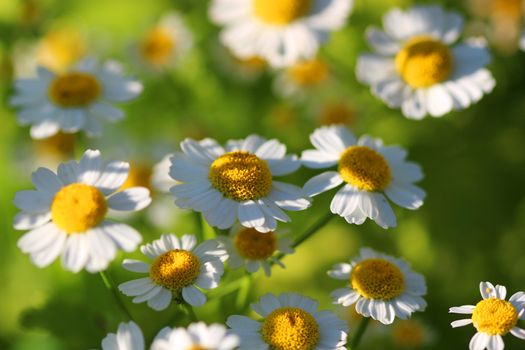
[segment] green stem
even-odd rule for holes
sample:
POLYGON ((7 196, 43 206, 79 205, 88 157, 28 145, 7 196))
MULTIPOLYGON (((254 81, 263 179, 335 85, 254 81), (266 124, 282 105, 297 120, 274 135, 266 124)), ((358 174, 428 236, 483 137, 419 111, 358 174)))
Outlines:
POLYGON ((194 311, 192 306, 186 303, 182 304, 182 305, 190 319, 191 323, 198 322, 198 319, 194 311))
POLYGON ((236 302, 236 306, 237 310, 243 310, 246 306, 248 297, 250 293, 252 282, 251 274, 247 274, 248 278, 241 278, 242 282, 239 289, 237 296, 236 302))
MULTIPOLYGON (((295 248, 301 244, 309 238, 330 221, 334 216, 334 214, 329 211, 324 215, 316 222, 311 226, 292 243, 292 247, 295 248)), ((280 260, 284 257, 284 253, 280 253, 275 257, 280 260)))
POLYGON ((106 287, 112 294, 118 306, 121 311, 129 320, 133 320, 133 318, 131 314, 120 297, 120 295, 116 287, 114 282, 110 277, 105 271, 100 271, 99 273, 102 279, 104 284, 106 287))
POLYGON ((242 277, 221 287, 220 289, 216 289, 212 290, 207 294, 210 299, 222 298, 224 296, 234 292, 235 291, 239 288, 245 283, 246 283, 245 280, 250 278, 250 275, 246 275, 242 277))
POLYGON ((368 325, 370 321, 370 317, 363 317, 359 325, 355 335, 350 343, 350 349, 352 350, 356 350, 361 340, 363 335, 365 332, 368 325))
POLYGON ((195 232, 198 243, 200 243, 204 241, 204 229, 202 221, 201 214, 198 212, 193 212, 194 222, 195 220, 195 232))

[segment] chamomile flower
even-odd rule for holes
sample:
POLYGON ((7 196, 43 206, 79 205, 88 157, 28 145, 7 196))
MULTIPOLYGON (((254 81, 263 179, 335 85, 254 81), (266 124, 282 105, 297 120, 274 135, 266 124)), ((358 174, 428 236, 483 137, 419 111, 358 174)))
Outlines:
POLYGON ((85 60, 74 68, 58 75, 42 67, 38 67, 38 77, 30 79, 19 79, 15 81, 16 94, 11 99, 11 105, 20 109, 17 115, 20 125, 31 125, 30 133, 32 138, 37 139, 50 137, 61 131, 68 133, 73 133, 83 130, 90 136, 96 136, 101 134, 101 120, 115 122, 124 118, 124 112, 111 104, 115 102, 122 102, 134 99, 142 90, 142 85, 138 82, 124 77, 121 67, 116 62, 109 62, 99 68, 93 60, 85 60))
POLYGON ((213 350, 234 350, 239 344, 239 337, 231 333, 222 324, 212 324, 208 326, 202 322, 190 324, 187 328, 178 328, 172 329, 168 327, 161 330, 154 340, 150 350, 196 350, 200 349, 213 350))
POLYGON ((115 257, 118 248, 128 252, 134 251, 142 239, 141 235, 131 227, 104 219, 109 208, 118 211, 132 211, 141 210, 152 201, 147 188, 137 187, 114 193, 119 189, 126 179, 129 167, 129 163, 117 161, 103 165, 100 152, 96 150, 87 150, 79 162, 71 161, 59 165, 57 174, 46 168, 39 168, 32 175, 32 180, 37 190, 20 191, 15 194, 14 205, 23 211, 14 217, 14 228, 20 230, 32 230, 19 239, 18 246, 24 253, 30 254, 33 263, 41 268, 50 264, 60 255, 64 268, 73 272, 77 272, 84 268, 91 273, 104 270, 115 257))
POLYGON ((289 67, 281 71, 277 76, 274 83, 274 90, 280 95, 284 97, 302 98, 306 97, 307 93, 311 91, 315 91, 325 85, 329 79, 329 68, 326 62, 319 58, 315 58, 313 59, 300 61, 289 67))
POLYGON ((400 348, 417 349, 430 345, 436 341, 436 335, 434 331, 428 324, 416 319, 410 319, 408 320, 404 320, 396 321, 391 328, 391 337, 393 344, 400 348))
POLYGON ((197 241, 194 235, 185 235, 180 238, 173 234, 163 234, 160 239, 156 240, 149 244, 141 246, 141 252, 153 261, 149 264, 138 260, 128 259, 123 260, 122 266, 129 271, 149 274, 149 276, 120 284, 118 288, 125 295, 134 297, 133 303, 139 303, 147 301, 148 306, 155 310, 160 311, 166 309, 174 298, 183 300, 193 306, 200 306, 205 303, 206 297, 197 287, 204 289, 212 289, 217 287, 224 270, 223 262, 227 257, 226 253, 215 240, 208 240, 196 246, 197 241))
POLYGON ((384 31, 371 27, 367 32, 367 38, 376 53, 360 55, 357 65, 357 76, 360 81, 371 86, 372 93, 381 99, 391 108, 400 108, 405 116, 412 119, 421 119, 429 114, 434 117, 439 117, 453 110, 463 109, 480 100, 484 94, 492 91, 496 81, 485 67, 490 61, 490 56, 483 42, 472 40, 451 47, 462 31, 463 21, 459 14, 446 12, 439 6, 415 6, 406 11, 395 9, 386 14, 383 20, 384 31))
POLYGON ((261 350, 272 349, 302 349, 319 350, 323 349, 336 350, 344 350, 346 342, 348 328, 346 323, 330 311, 317 311, 319 305, 317 301, 294 293, 284 293, 278 296, 269 293, 261 297, 258 303, 251 304, 251 308, 264 319, 256 321, 244 316, 235 315, 228 318, 226 322, 241 339, 239 350, 248 350, 257 349, 261 350))
POLYGON ((509 300, 505 300, 507 291, 505 286, 497 285, 495 286, 489 282, 480 282, 480 292, 483 299, 475 305, 466 305, 458 307, 453 307, 449 309, 449 313, 466 314, 472 315, 470 318, 457 320, 451 323, 453 328, 459 327, 471 324, 477 329, 477 332, 472 338, 469 345, 470 350, 504 350, 504 343, 502 337, 510 332, 514 336, 519 338, 525 340, 525 329, 517 327, 517 321, 525 319, 525 293, 520 291, 512 295, 509 300))
POLYGON ((102 350, 144 350, 145 348, 144 340, 143 335, 140 329, 137 324, 132 321, 126 323, 120 323, 116 334, 110 332, 102 341, 102 350))
POLYGON ((368 218, 372 219, 380 226, 384 228, 395 227, 397 223, 395 215, 385 196, 398 205, 405 208, 414 210, 420 207, 423 203, 425 192, 413 184, 423 178, 423 174, 419 165, 405 160, 407 152, 398 146, 384 146, 381 140, 366 136, 362 136, 357 142, 353 134, 343 126, 337 125, 317 128, 309 137, 316 149, 303 151, 302 156, 302 161, 305 166, 312 168, 325 168, 337 165, 337 170, 327 171, 310 179, 303 187, 307 195, 314 196, 345 183, 343 187, 337 192, 331 203, 330 208, 333 213, 345 218, 348 223, 361 224, 368 218))
POLYGON ((310 59, 314 57, 321 43, 328 39, 330 32, 340 29, 344 24, 352 9, 353 0, 214 0, 211 5, 210 12, 210 17, 212 21, 225 27, 221 34, 221 40, 223 44, 233 51, 235 55, 244 58, 258 56, 263 58, 275 67, 289 66, 302 59, 310 59))
POLYGON ((305 209, 310 206, 310 201, 303 196, 303 191, 298 187, 274 180, 274 176, 286 175, 296 170, 301 164, 295 155, 286 155, 286 147, 275 139, 267 140, 254 134, 242 140, 230 140, 224 148, 211 139, 199 141, 187 139, 181 143, 182 152, 176 152, 171 160, 170 176, 180 182, 171 188, 171 192, 175 197, 175 203, 182 208, 190 208, 203 214, 208 223, 221 229, 231 228, 237 218, 244 227, 252 227, 261 232, 275 231, 277 225, 276 220, 287 222, 291 220, 282 209, 296 211, 305 209))
POLYGON ((263 233, 258 231, 253 228, 247 228, 239 225, 235 225, 230 230, 229 237, 218 237, 218 239, 223 245, 228 253, 229 257, 228 264, 230 268, 236 269, 244 266, 249 273, 255 273, 261 266, 267 276, 271 276, 271 264, 276 264, 284 268, 284 264, 273 256, 278 252, 286 254, 291 254, 295 251, 292 247, 292 241, 287 237, 283 237, 286 233, 278 230, 263 233))
POLYGON ((192 36, 180 16, 176 13, 169 13, 162 17, 157 24, 147 31, 136 46, 134 50, 135 56, 139 61, 144 66, 158 70, 173 66, 185 55, 192 45, 192 36))
POLYGON ((406 319, 410 317, 413 312, 422 311, 426 308, 426 303, 422 296, 426 294, 426 284, 423 276, 412 271, 408 264, 402 260, 380 253, 368 248, 362 248, 357 258, 353 259, 350 263, 342 263, 334 265, 332 270, 328 271, 328 275, 336 279, 347 281, 348 287, 335 290, 331 293, 334 303, 347 307, 356 303, 356 311, 366 317, 370 317, 384 324, 392 324, 395 318, 406 319))

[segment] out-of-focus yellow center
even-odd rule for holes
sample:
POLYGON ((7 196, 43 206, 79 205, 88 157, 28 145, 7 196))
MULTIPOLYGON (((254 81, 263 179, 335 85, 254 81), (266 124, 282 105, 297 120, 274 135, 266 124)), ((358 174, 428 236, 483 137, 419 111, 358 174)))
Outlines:
POLYGON ((496 298, 490 298, 479 301, 473 312, 472 317, 473 324, 479 332, 486 333, 492 335, 504 335, 510 331, 516 324, 518 319, 518 314, 516 309, 510 302, 496 298))
POLYGON ((251 260, 263 260, 272 256, 276 249, 277 245, 277 240, 275 234, 272 232, 263 233, 259 232, 253 228, 243 228, 236 234, 234 243, 240 255, 245 258, 251 260))
POLYGON ((398 321, 394 324, 393 333, 393 339, 396 344, 403 347, 410 347, 412 348, 422 346, 425 339, 425 332, 423 326, 418 322, 411 320, 401 320, 403 321, 398 321))
POLYGON ((182 288, 191 284, 197 279, 200 271, 201 264, 197 256, 188 251, 176 249, 167 252, 157 257, 150 267, 150 278, 158 285, 175 292, 180 291, 182 288))
POLYGON ((343 124, 349 125, 354 121, 355 111, 346 104, 341 102, 336 103, 331 103, 326 105, 323 110, 321 114, 320 121, 322 125, 343 124))
POLYGON ((51 83, 49 87, 49 95, 52 101, 56 104, 63 107, 83 107, 88 105, 98 98, 101 92, 101 86, 96 78, 90 74, 78 72, 71 72, 56 77, 51 83))
POLYGON ((78 31, 70 28, 61 28, 49 32, 41 40, 37 48, 36 57, 39 64, 57 72, 60 72, 65 70, 76 62, 85 55, 86 49, 84 39, 78 31))
POLYGON ((315 348, 320 338, 320 332, 318 323, 311 314, 299 308, 293 307, 285 307, 276 309, 268 315, 263 324, 261 330, 261 334, 264 341, 270 345, 270 349, 281 350, 310 350, 315 348))
POLYGON ((126 180, 120 189, 123 190, 128 188, 137 187, 143 187, 148 188, 152 193, 152 186, 151 182, 152 170, 151 166, 145 164, 139 163, 131 163, 129 171, 128 176, 126 180))
POLYGON ((35 140, 36 151, 44 156, 55 156, 59 159, 71 158, 73 155, 75 144, 75 134, 71 133, 58 132, 58 133, 48 138, 40 140, 35 140))
POLYGON ((168 63, 171 58, 176 44, 173 36, 165 27, 156 27, 147 33, 140 44, 140 52, 145 61, 153 65, 164 65, 168 63))
POLYGON ((214 160, 209 169, 209 178, 214 188, 221 192, 224 196, 237 201, 255 200, 264 197, 270 192, 272 183, 272 175, 266 161, 259 158, 255 155, 251 153, 242 151, 234 151, 223 155, 214 160))
POLYGON ((494 0, 491 5, 492 9, 492 14, 497 15, 504 17, 508 20, 519 20, 523 15, 523 0, 494 0))
POLYGON ((98 225, 103 219, 107 211, 107 202, 104 196, 96 187, 79 183, 74 183, 64 187, 56 193, 51 205, 51 213, 53 222, 67 233, 82 233, 98 225))
POLYGON ((287 69, 287 73, 290 78, 297 84, 304 87, 310 87, 315 86, 326 80, 328 76, 329 72, 327 64, 324 61, 317 59, 312 60, 300 62, 287 69))
POLYGON ((345 181, 361 190, 370 191, 378 191, 382 190, 388 186, 392 177, 390 168, 384 157, 376 151, 366 146, 351 146, 342 153, 339 162, 339 171, 340 175, 345 181))
POLYGON ((408 85, 414 88, 425 88, 436 84, 448 78, 452 72, 453 66, 453 57, 448 46, 437 40, 426 36, 417 36, 407 42, 395 58, 395 66, 398 73, 408 85))
POLYGON ((356 265, 352 270, 350 277, 350 283, 353 289, 358 291, 359 294, 368 299, 390 300, 402 294, 404 290, 404 275, 398 267, 392 263, 383 259, 375 258, 364 260, 356 265))
POLYGON ((232 56, 237 64, 238 64, 242 67, 252 70, 256 71, 265 69, 267 65, 267 63, 265 59, 259 56, 254 56, 246 58, 239 58, 235 56, 232 56))
POLYGON ((286 25, 306 15, 311 7, 311 0, 253 0, 253 7, 254 15, 262 21, 272 25, 286 25))

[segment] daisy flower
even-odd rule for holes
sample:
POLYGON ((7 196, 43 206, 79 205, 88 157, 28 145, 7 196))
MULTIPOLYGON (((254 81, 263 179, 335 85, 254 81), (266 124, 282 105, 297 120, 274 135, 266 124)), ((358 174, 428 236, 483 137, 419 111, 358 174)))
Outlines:
POLYGON ((225 27, 220 36, 222 43, 233 51, 235 55, 244 58, 258 56, 263 58, 276 67, 288 66, 302 59, 310 59, 314 57, 321 43, 328 39, 330 32, 340 29, 344 24, 352 9, 353 0, 214 0, 211 5, 209 14, 212 21, 217 24, 225 27))
POLYGON ((323 86, 329 79, 329 68, 326 62, 318 58, 310 60, 306 60, 298 62, 291 66, 281 71, 277 76, 274 83, 274 90, 280 95, 284 97, 289 97, 304 98, 307 92, 312 91, 323 86))
POLYGON ((439 6, 415 6, 406 11, 395 9, 386 14, 383 20, 384 31, 371 27, 366 33, 368 41, 377 53, 360 55, 357 65, 357 76, 360 81, 371 86, 372 93, 381 99, 391 108, 400 108, 407 118, 422 119, 428 114, 434 117, 439 117, 453 110, 463 109, 480 100, 484 94, 492 91, 496 81, 485 67, 490 61, 490 56, 483 42, 472 40, 451 47, 462 31, 463 21, 459 14, 446 12, 439 6))
POLYGON ((434 331, 428 324, 424 323, 420 320, 410 319, 398 321, 391 327, 391 338, 396 347, 403 348, 418 349, 430 345, 436 341, 436 335, 434 331))
POLYGON ((136 211, 144 208, 152 201, 147 188, 137 187, 115 193, 126 180, 129 163, 117 161, 103 165, 100 152, 96 150, 87 150, 79 162, 71 161, 59 165, 57 174, 46 168, 39 168, 32 175, 32 180, 37 190, 20 191, 15 194, 14 205, 23 211, 14 217, 14 228, 20 230, 32 230, 19 239, 18 246, 24 253, 30 254, 33 263, 40 268, 50 265, 60 254, 64 268, 73 272, 77 272, 84 268, 91 273, 104 270, 115 257, 118 248, 128 252, 134 251, 142 239, 141 235, 131 227, 104 219, 109 208, 118 211, 136 211))
POLYGON ((426 294, 427 289, 424 278, 421 274, 412 271, 409 265, 402 260, 375 251, 369 248, 362 248, 358 256, 349 263, 342 263, 334 265, 332 270, 328 271, 328 275, 336 279, 343 280, 349 283, 348 287, 335 290, 331 294, 335 304, 340 304, 347 307, 355 303, 357 312, 366 317, 370 317, 384 324, 392 324, 395 318, 406 319, 410 317, 413 312, 422 311, 426 308, 426 303, 422 296, 426 294))
POLYGON ((296 211, 305 209, 310 206, 310 201, 303 196, 303 191, 298 187, 274 180, 273 176, 280 176, 293 173, 301 164, 295 155, 286 155, 286 147, 275 139, 267 140, 254 134, 245 139, 229 141, 224 149, 215 140, 205 139, 199 142, 191 139, 184 140, 181 144, 182 152, 176 152, 171 160, 170 176, 180 182, 171 188, 171 192, 176 198, 175 203, 182 208, 190 208, 203 214, 208 223, 221 229, 231 228, 237 218, 244 227, 252 227, 261 232, 274 231, 277 225, 276 220, 287 222, 291 220, 282 209, 296 211))
POLYGON ((143 335, 139 327, 133 322, 131 321, 127 323, 120 323, 116 334, 110 332, 102 341, 102 350, 144 350, 145 348, 144 340, 143 335))
POLYGON ((11 99, 11 105, 20 109, 18 113, 18 120, 21 125, 31 125, 30 134, 32 138, 37 139, 50 137, 61 131, 68 133, 74 133, 83 130, 90 136, 96 136, 101 134, 101 120, 112 122, 120 120, 124 117, 123 111, 113 106, 112 103, 133 100, 142 90, 142 85, 138 82, 124 77, 121 67, 116 62, 109 62, 99 68, 93 60, 85 60, 74 68, 58 75, 42 67, 37 68, 38 77, 29 79, 19 79, 15 81, 16 94, 11 99))
POLYGON ((248 350, 257 349, 261 350, 272 349, 302 349, 319 350, 323 349, 344 350, 346 342, 348 328, 346 322, 340 319, 330 311, 317 311, 319 303, 314 300, 295 293, 284 293, 278 296, 269 293, 261 297, 258 303, 251 304, 251 308, 264 319, 256 321, 244 316, 235 315, 228 318, 226 322, 241 339, 239 350, 248 350))
POLYGON ((498 285, 494 286, 489 282, 480 282, 480 292, 483 299, 475 305, 466 305, 458 307, 453 307, 449 309, 449 313, 464 314, 472 315, 471 318, 457 320, 451 323, 453 328, 473 324, 478 331, 472 338, 469 345, 470 350, 504 350, 504 345, 502 336, 510 332, 514 336, 525 340, 525 330, 516 326, 519 319, 525 319, 525 293, 520 291, 512 295, 508 301, 505 300, 507 291, 505 286, 498 285))
POLYGON ((275 253, 280 252, 286 254, 291 254, 295 251, 292 247, 292 241, 288 238, 282 236, 286 233, 282 231, 271 231, 263 233, 258 231, 253 228, 248 228, 238 225, 234 225, 231 229, 228 237, 221 236, 217 238, 223 245, 228 253, 229 258, 228 262, 229 268, 236 269, 244 266, 247 272, 254 273, 262 267, 267 277, 271 276, 271 264, 276 264, 284 268, 284 266, 280 260, 274 257, 275 253))
POLYGON ((133 302, 138 303, 147 301, 148 306, 155 310, 160 311, 166 309, 174 298, 183 300, 193 306, 200 306, 205 303, 206 297, 197 287, 204 289, 211 289, 216 288, 224 271, 223 262, 227 257, 226 253, 215 240, 208 240, 196 246, 197 241, 194 235, 184 235, 180 239, 173 234, 163 234, 160 239, 156 240, 149 244, 141 246, 141 252, 153 261, 149 264, 133 259, 125 259, 121 265, 128 271, 150 274, 149 276, 120 284, 118 288, 125 295, 134 297, 133 302))
POLYGON ((421 206, 425 197, 425 192, 413 184, 423 178, 423 174, 419 165, 405 160, 407 152, 398 146, 384 146, 381 140, 363 136, 356 142, 354 135, 346 128, 340 125, 317 128, 310 136, 310 140, 316 149, 303 151, 301 159, 304 165, 311 168, 325 168, 337 165, 337 170, 327 171, 310 179, 304 186, 304 190, 307 195, 314 196, 345 183, 343 187, 337 192, 331 203, 330 208, 333 213, 345 218, 346 222, 360 225, 368 218, 372 219, 380 226, 384 228, 395 227, 397 223, 395 215, 385 196, 398 205, 405 208, 414 210, 421 206))
POLYGON ((161 18, 156 25, 149 29, 140 40, 134 49, 134 54, 141 64, 157 70, 169 67, 175 64, 185 55, 192 45, 192 36, 180 16, 176 13, 169 13, 161 18))
POLYGON ((168 327, 161 330, 154 340, 150 350, 180 350, 199 349, 222 350, 234 350, 239 344, 239 337, 226 329, 223 325, 217 324, 213 324, 208 326, 202 322, 190 324, 187 328, 178 328, 172 329, 168 327))

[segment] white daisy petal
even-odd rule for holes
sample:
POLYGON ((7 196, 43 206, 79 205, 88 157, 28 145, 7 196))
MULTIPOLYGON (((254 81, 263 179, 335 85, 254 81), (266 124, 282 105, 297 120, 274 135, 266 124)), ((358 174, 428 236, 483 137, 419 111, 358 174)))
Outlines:
POLYGON ((464 314, 472 314, 475 308, 475 306, 469 305, 466 305, 458 307, 453 307, 449 308, 449 313, 464 314))
POLYGON ((117 162, 111 162, 105 167, 104 171, 95 184, 94 184, 103 194, 108 195, 114 192, 122 186, 126 180, 128 176, 129 170, 129 163, 125 162, 115 161, 117 162))
POLYGON ((314 196, 321 193, 329 190, 341 184, 343 181, 338 172, 332 171, 328 171, 316 176, 312 178, 306 182, 303 188, 304 193, 309 196, 314 196))
POLYGON ((199 291, 196 287, 189 285, 191 286, 184 287, 182 290, 182 295, 185 301, 189 304, 196 307, 201 306, 206 302, 206 298, 203 293, 199 291))
POLYGON ((525 340, 525 330, 517 327, 513 327, 510 331, 512 335, 513 335, 518 338, 525 340))
POLYGON ((489 340, 490 336, 488 334, 484 333, 476 333, 471 339, 469 346, 470 350, 483 350, 487 347, 489 340))
POLYGON ((460 319, 462 320, 457 320, 452 322, 451 325, 454 328, 465 326, 471 324, 472 324, 472 319, 460 319))
POLYGON ((108 206, 112 209, 122 211, 137 211, 143 209, 151 203, 150 191, 146 188, 142 187, 134 187, 119 192, 115 194, 108 199, 108 206))

